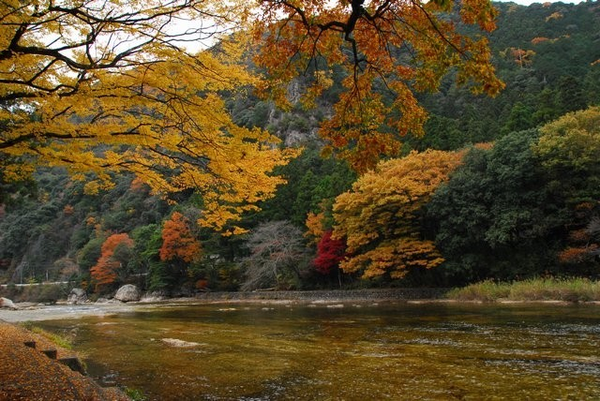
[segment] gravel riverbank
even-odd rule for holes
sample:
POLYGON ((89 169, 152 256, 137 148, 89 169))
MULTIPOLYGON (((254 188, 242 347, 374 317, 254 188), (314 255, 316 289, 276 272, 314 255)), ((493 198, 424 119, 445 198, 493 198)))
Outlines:
POLYGON ((206 292, 195 297, 185 298, 170 298, 150 303, 138 302, 122 303, 118 302, 102 303, 90 303, 79 305, 70 305, 66 304, 48 305, 17 304, 17 310, 0 309, 0 319, 9 322, 35 321, 69 319, 90 316, 100 316, 188 304, 215 303, 296 303, 325 304, 351 302, 382 302, 391 301, 396 302, 439 299, 447 291, 443 289, 377 289, 375 290, 342 290, 320 291, 267 291, 245 292, 206 292))

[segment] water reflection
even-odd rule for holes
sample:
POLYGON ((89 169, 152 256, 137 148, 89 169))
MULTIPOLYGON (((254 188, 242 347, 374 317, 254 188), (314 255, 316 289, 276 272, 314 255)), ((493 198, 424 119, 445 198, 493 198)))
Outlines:
POLYGON ((86 352, 89 372, 105 384, 137 388, 153 400, 409 400, 600 399, 600 306, 506 306, 425 304, 357 305, 347 304, 342 307, 275 305, 206 305, 184 306, 77 320, 44 322, 45 328, 74 334, 76 349, 86 352))

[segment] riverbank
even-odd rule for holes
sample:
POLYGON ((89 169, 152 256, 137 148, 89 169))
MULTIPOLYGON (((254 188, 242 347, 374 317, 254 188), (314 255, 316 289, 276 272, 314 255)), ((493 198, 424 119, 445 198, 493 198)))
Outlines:
POLYGON ((200 294, 194 297, 184 298, 167 298, 150 302, 133 302, 123 303, 116 301, 71 305, 64 303, 49 305, 25 303, 17 303, 15 310, 0 309, 0 320, 15 322, 53 320, 70 319, 88 316, 104 316, 130 312, 153 310, 158 308, 185 305, 212 303, 234 304, 239 303, 290 304, 304 304, 325 305, 350 303, 402 302, 412 300, 425 300, 440 299, 447 290, 441 289, 370 289, 366 290, 299 291, 267 291, 245 292, 209 292, 200 294))
MULTIPOLYGON (((593 303, 600 302, 600 282, 582 278, 559 279, 549 278, 541 278, 510 282, 494 282, 489 280, 459 288, 399 288, 343 290, 281 291, 271 291, 265 290, 249 292, 217 292, 207 291, 188 298, 164 298, 149 294, 142 297, 141 304, 148 303, 162 304, 166 303, 213 302, 233 303, 238 302, 280 302, 303 303, 370 302, 400 301, 413 302, 487 302, 510 303, 514 302, 593 303)), ((82 310, 78 310, 74 313, 93 314, 103 314, 105 309, 115 309, 116 314, 124 304, 112 299, 106 308, 107 303, 85 303, 87 307, 82 310), (101 310, 95 310, 97 306, 101 310)), ((50 303, 64 306, 65 300, 56 300, 40 304, 38 300, 20 296, 11 300, 16 302, 19 309, 38 309, 43 305, 50 303), (30 303, 22 301, 35 301, 30 303)), ((0 290, 0 295, 10 299, 10 294, 3 294, 0 290)), ((65 312, 64 318, 70 318, 69 312, 65 312)), ((34 320, 45 320, 38 317, 34 320)))
POLYGON ((0 401, 38 400, 42 401, 78 401, 82 400, 99 401, 126 401, 130 399, 119 390, 114 388, 102 388, 91 379, 65 365, 69 363, 73 366, 77 364, 76 356, 73 352, 58 346, 47 338, 16 325, 0 321, 0 401))
POLYGON ((559 298, 541 297, 534 299, 512 299, 508 297, 486 297, 476 291, 467 290, 468 296, 447 296, 447 290, 443 289, 371 289, 364 290, 300 291, 218 292, 203 293, 195 297, 183 298, 167 298, 150 302, 131 302, 125 303, 114 301, 73 305, 62 303, 51 305, 24 303, 17 303, 15 310, 0 309, 0 320, 15 323, 19 322, 75 319, 91 316, 107 316, 137 312, 150 312, 158 309, 206 304, 219 304, 230 305, 243 304, 284 305, 288 306, 305 305, 316 307, 372 306, 395 303, 430 304, 438 303, 442 304, 479 303, 569 305, 576 303, 600 304, 600 302, 595 300, 574 302, 559 298))

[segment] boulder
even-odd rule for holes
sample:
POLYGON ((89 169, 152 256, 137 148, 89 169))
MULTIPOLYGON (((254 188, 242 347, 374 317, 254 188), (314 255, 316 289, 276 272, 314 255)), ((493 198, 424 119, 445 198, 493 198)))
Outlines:
POLYGON ((17 309, 15 305, 12 300, 8 299, 9 298, 0 297, 0 308, 8 309, 12 309, 13 310, 17 309))
POLYGON ((68 296, 67 303, 70 304, 81 304, 86 303, 88 302, 88 298, 85 290, 84 290, 80 288, 73 288, 68 296))
POLYGON ((131 284, 127 284, 119 288, 114 298, 119 301, 124 302, 139 301, 141 297, 141 294, 139 290, 136 286, 131 284))

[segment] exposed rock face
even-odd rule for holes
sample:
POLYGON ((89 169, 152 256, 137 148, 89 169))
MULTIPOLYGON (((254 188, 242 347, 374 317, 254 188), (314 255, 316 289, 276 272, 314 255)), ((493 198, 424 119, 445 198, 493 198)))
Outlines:
POLYGON ((12 300, 2 297, 0 297, 0 308, 8 309, 12 309, 13 310, 17 309, 15 305, 12 300))
POLYGON ((139 301, 141 297, 141 294, 139 290, 136 286, 131 284, 128 284, 121 287, 117 292, 114 298, 119 301, 124 302, 139 301))
POLYGON ((68 304, 81 304, 86 303, 88 302, 88 298, 86 293, 84 289, 78 288, 73 288, 70 293, 67 300, 68 304))

